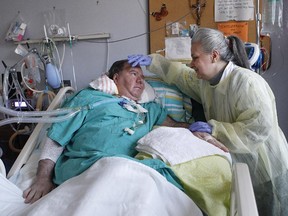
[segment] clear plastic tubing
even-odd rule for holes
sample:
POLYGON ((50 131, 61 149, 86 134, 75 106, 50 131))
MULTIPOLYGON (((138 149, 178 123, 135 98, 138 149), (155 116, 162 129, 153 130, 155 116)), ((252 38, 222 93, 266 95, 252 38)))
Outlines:
POLYGON ((50 111, 26 111, 22 112, 9 109, 2 106, 0 106, 0 112, 4 113, 10 116, 15 116, 17 117, 8 118, 1 121, 0 122, 0 126, 13 123, 51 123, 64 121, 70 118, 82 110, 90 110, 101 105, 109 103, 113 103, 122 101, 126 101, 126 99, 122 98, 112 98, 107 100, 96 102, 92 104, 88 104, 87 106, 72 108, 63 108, 50 111), (51 117, 51 116, 55 116, 56 117, 51 117))
POLYGON ((1 122, 0 120, 0 126, 7 125, 5 124, 18 123, 54 123, 64 121, 70 118, 76 114, 81 110, 79 108, 79 110, 72 112, 66 115, 54 117, 45 117, 41 118, 37 117, 38 118, 32 117, 27 118, 19 117, 14 117, 2 120, 1 122))

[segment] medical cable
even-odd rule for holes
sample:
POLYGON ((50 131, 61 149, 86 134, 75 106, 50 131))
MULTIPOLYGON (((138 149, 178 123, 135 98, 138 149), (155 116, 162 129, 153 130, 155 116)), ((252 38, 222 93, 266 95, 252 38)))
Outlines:
POLYGON ((59 73, 60 79, 62 83, 62 87, 64 87, 64 84, 63 79, 64 81, 62 67, 64 60, 66 48, 65 44, 63 42, 63 47, 62 58, 60 58, 59 50, 58 49, 54 41, 53 42, 57 56, 59 65, 58 70, 59 68, 59 73))
MULTIPOLYGON (((110 40, 108 43, 116 43, 132 39, 137 38, 142 36, 151 34, 151 33, 159 31, 167 28, 167 25, 163 26, 162 26, 153 30, 136 35, 120 39, 114 40, 110 40)), ((189 12, 185 14, 179 18, 170 23, 168 24, 170 25, 174 25, 172 24, 176 23, 181 20, 190 15, 191 15, 191 12, 189 12)), ((106 42, 97 41, 87 40, 82 42, 95 43, 107 43, 107 40, 106 42)), ((195 10, 194 8, 193 10, 195 10)))
MULTIPOLYGON (((57 72, 58 77, 61 81, 62 83, 62 87, 64 87, 63 78, 62 64, 63 64, 65 53, 65 44, 63 44, 63 51, 62 58, 60 58, 59 50, 58 49, 54 41, 52 39, 51 42, 55 50, 57 57, 58 61, 58 65, 59 75, 57 72)), ((56 61, 54 55, 52 55, 55 63, 56 65, 56 61)))
POLYGON ((138 0, 138 4, 142 10, 145 16, 146 15, 148 14, 146 10, 144 8, 140 1, 138 0))
POLYGON ((70 52, 72 64, 72 71, 73 75, 74 87, 75 91, 77 91, 77 84, 75 71, 74 62, 74 58, 72 46, 72 39, 70 30, 70 26, 68 22, 67 24, 68 32, 69 36, 69 40, 70 52))
POLYGON ((22 89, 18 81, 18 79, 15 73, 14 73, 15 71, 12 72, 11 75, 13 81, 14 87, 14 89, 12 83, 10 86, 9 82, 7 83, 8 78, 10 69, 6 68, 8 69, 5 69, 3 84, 3 102, 6 107, 8 107, 8 101, 9 103, 8 97, 9 93, 8 88, 8 86, 10 90, 15 90, 14 96, 16 97, 18 101, 24 101, 26 102, 29 109, 34 110, 34 108, 28 102, 22 89), (20 95, 20 99, 19 97, 20 95))
POLYGON ((106 43, 107 41, 106 46, 106 67, 105 65, 106 71, 109 71, 108 64, 110 60, 109 58, 110 54, 110 52, 109 39, 106 39, 106 43))
POLYGON ((50 104, 53 100, 55 97, 56 96, 54 92, 50 91, 45 91, 41 93, 40 94, 38 97, 36 104, 36 110, 38 111, 42 110, 43 104, 43 100, 44 96, 46 96, 47 94, 48 100, 48 104, 50 104))
POLYGON ((30 131, 29 127, 27 126, 25 126, 24 129, 19 130, 17 131, 10 137, 8 145, 11 151, 18 153, 20 153, 22 149, 17 148, 14 146, 14 142, 15 138, 19 135, 24 135, 29 133, 30 131))
MULTIPOLYGON (((62 87, 64 86, 63 81, 63 75, 62 66, 64 58, 64 54, 65 50, 63 47, 63 51, 62 58, 60 58, 60 55, 57 47, 55 43, 52 39, 48 38, 47 38, 45 43, 42 43, 41 49, 41 53, 45 53, 46 59, 45 58, 46 64, 46 73, 47 73, 48 65, 49 63, 50 70, 52 67, 52 71, 56 71, 52 75, 56 77, 52 80, 59 80, 61 83, 62 87), (54 52, 56 52, 57 58, 55 58, 55 56, 54 52), (58 61, 55 60, 58 59, 58 61)), ((47 78, 47 74, 46 75, 47 78)))
POLYGON ((16 97, 17 100, 22 102, 23 101, 26 103, 29 108, 29 110, 35 110, 27 100, 23 91, 20 85, 17 77, 15 72, 15 68, 6 68, 4 73, 3 86, 3 104, 7 107, 9 107, 8 102, 9 104, 9 100, 8 98, 11 91, 12 90, 16 91, 15 92, 11 97, 16 97), (10 74, 12 78, 13 84, 8 83, 9 71, 12 71, 12 73, 10 74), (10 91, 9 90, 7 89, 10 89, 10 91))

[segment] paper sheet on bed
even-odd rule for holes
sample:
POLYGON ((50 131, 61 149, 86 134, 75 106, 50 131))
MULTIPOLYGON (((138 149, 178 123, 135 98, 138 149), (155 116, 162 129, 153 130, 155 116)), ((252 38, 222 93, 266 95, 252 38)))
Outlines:
POLYGON ((136 151, 143 152, 149 154, 154 158, 158 158, 171 165, 171 166, 186 162, 194 159, 206 156, 214 155, 218 155, 223 156, 231 162, 231 158, 230 154, 225 152, 211 144, 203 140, 198 138, 192 134, 189 130, 185 128, 163 127, 158 127, 150 132, 138 141, 138 145, 136 147, 136 151))
POLYGON ((201 211, 189 197, 169 182, 161 175, 156 171, 149 167, 137 162, 124 158, 110 157, 108 158, 102 158, 91 167, 80 175, 70 179, 36 202, 30 205, 26 205, 23 200, 21 190, 9 181, 2 175, 0 175, 0 202, 1 216, 9 215, 10 216, 22 216, 27 215, 32 216, 51 215, 55 216, 72 215, 83 215, 87 216, 98 215, 113 216, 117 215, 121 216, 134 215, 140 216, 149 215, 177 215, 186 216, 190 215, 197 216, 202 216, 201 211))

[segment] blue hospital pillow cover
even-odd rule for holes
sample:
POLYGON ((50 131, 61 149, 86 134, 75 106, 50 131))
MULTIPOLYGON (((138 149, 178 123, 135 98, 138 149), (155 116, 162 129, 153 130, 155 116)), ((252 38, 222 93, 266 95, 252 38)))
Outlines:
POLYGON ((154 76, 149 76, 145 77, 145 79, 154 89, 156 93, 156 102, 160 103, 162 106, 166 108, 170 117, 177 121, 192 123, 194 120, 192 116, 192 106, 191 99, 180 91, 175 85, 170 85, 166 83, 158 77, 154 76))

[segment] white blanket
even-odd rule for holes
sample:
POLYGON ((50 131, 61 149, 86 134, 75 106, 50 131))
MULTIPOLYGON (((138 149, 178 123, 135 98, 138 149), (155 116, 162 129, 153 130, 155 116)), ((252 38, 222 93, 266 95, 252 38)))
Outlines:
POLYGON ((154 158, 158 158, 171 165, 172 166, 205 156, 216 155, 224 156, 226 158, 231 162, 232 160, 230 154, 225 152, 211 144, 195 136, 191 133, 189 129, 183 128, 166 127, 162 126, 164 127, 159 127, 153 130, 139 140, 136 148, 139 152, 143 152, 149 154, 154 158))
POLYGON ((184 216, 189 215, 198 216, 203 215, 199 209, 189 197, 169 182, 157 172, 149 167, 134 161, 128 159, 115 157, 101 159, 86 171, 80 175, 67 181, 33 204, 25 204, 22 195, 22 191, 2 175, 0 175, 0 207, 2 216, 22 216, 33 215, 37 216, 46 215, 60 216, 67 215, 83 215, 88 216, 93 215, 118 216, 116 215, 131 216, 140 216, 144 215, 155 216, 169 216, 184 216))

